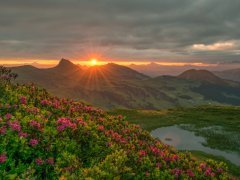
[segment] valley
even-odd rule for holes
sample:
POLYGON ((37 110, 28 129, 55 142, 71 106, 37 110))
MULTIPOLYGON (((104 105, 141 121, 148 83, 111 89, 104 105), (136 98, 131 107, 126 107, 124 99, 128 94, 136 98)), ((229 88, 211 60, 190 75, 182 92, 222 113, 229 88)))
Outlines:
POLYGON ((12 68, 13 72, 16 72, 19 76, 17 80, 20 83, 34 83, 46 89, 53 94, 62 97, 72 98, 76 100, 82 100, 90 104, 107 109, 123 108, 138 109, 161 109, 173 107, 189 107, 204 104, 225 104, 240 105, 240 84, 236 82, 222 79, 216 76, 212 73, 208 71, 185 71, 182 76, 160 76, 152 78, 127 67, 111 63, 104 65, 89 67, 85 67, 73 64, 70 60, 62 59, 56 67, 45 69, 39 69, 32 66, 22 66, 12 68))

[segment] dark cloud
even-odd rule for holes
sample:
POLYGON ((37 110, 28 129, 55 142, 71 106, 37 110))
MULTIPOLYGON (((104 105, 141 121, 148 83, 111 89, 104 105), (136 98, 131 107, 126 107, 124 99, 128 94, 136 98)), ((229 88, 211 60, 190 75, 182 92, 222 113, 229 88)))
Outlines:
POLYGON ((25 0, 21 1, 17 0, 0 0, 0 58, 5 58, 12 57, 58 59, 62 57, 77 58, 84 57, 88 51, 97 51, 103 54, 106 58, 147 60, 145 59, 180 61, 207 61, 212 62, 221 61, 240 61, 239 55, 240 49, 240 13, 239 9, 240 5, 240 0, 139 0, 40 0, 25 0), (228 42, 234 40, 234 47, 226 49, 205 51, 192 48, 194 44, 202 44, 207 47, 219 42, 228 42))

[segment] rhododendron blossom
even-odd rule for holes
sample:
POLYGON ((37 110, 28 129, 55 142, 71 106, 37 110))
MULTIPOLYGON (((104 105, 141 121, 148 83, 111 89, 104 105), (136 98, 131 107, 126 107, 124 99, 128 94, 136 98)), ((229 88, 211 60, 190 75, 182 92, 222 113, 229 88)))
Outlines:
POLYGON ((10 113, 7 113, 5 116, 6 119, 9 120, 13 117, 12 116, 10 113))
POLYGON ((27 103, 27 98, 25 96, 21 96, 23 97, 20 97, 20 103, 24 105, 28 104, 27 103))
POLYGON ((140 150, 139 152, 139 156, 146 156, 147 154, 147 152, 143 150, 140 150))
POLYGON ((30 139, 29 144, 34 147, 35 146, 38 144, 38 140, 36 139, 30 139))
POLYGON ((40 123, 34 120, 31 120, 33 121, 29 121, 31 122, 29 123, 31 127, 33 127, 37 129, 40 129, 41 125, 40 123))
POLYGON ((15 120, 11 122, 8 122, 8 124, 13 131, 17 131, 20 132, 21 131, 21 127, 20 123, 16 120, 15 120))
POLYGON ((117 116, 109 115, 108 113, 80 102, 51 96, 47 92, 32 85, 9 85, 5 98, 0 100, 0 180, 3 174, 6 178, 11 177, 18 179, 61 179, 61 177, 73 179, 105 179, 116 177, 120 179, 204 179, 230 179, 231 175, 228 174, 226 166, 212 161, 206 161, 202 163, 191 156, 182 152, 179 152, 151 136, 147 131, 143 130, 140 126, 129 123, 121 116, 117 116))
POLYGON ((72 129, 75 129, 76 128, 76 124, 73 123, 69 120, 71 119, 65 118, 59 118, 57 121, 58 126, 57 129, 59 132, 63 131, 64 130, 68 127, 72 129))
POLYGON ((2 163, 6 162, 7 158, 6 154, 0 154, 0 163, 2 163))
POLYGON ((98 126, 98 130, 101 131, 105 130, 104 129, 104 127, 105 126, 102 125, 98 126))
POLYGON ((41 158, 37 158, 35 161, 37 165, 42 165, 43 164, 43 160, 41 158))
POLYGON ((187 173, 189 177, 194 177, 195 176, 193 172, 191 172, 193 171, 189 169, 188 168, 187 173))
POLYGON ((46 158, 46 163, 50 164, 48 165, 53 165, 54 163, 54 158, 50 157, 47 159, 46 158))
POLYGON ((28 135, 28 133, 20 132, 19 131, 18 136, 21 137, 26 138, 28 135))
POLYGON ((6 126, 2 126, 1 128, 0 126, 0 135, 2 135, 6 134, 6 129, 7 127, 6 126))

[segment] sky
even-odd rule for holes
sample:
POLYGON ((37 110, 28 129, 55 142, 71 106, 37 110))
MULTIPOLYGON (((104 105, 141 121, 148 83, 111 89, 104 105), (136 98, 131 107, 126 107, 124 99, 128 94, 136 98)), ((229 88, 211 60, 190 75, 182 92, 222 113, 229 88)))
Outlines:
POLYGON ((240 0, 0 0, 0 63, 28 63, 33 62, 49 64, 53 63, 62 58, 66 58, 78 62, 85 62, 89 59, 94 58, 104 61, 111 62, 165 62, 169 63, 174 62, 202 63, 209 64, 215 63, 228 64, 240 63, 240 0))

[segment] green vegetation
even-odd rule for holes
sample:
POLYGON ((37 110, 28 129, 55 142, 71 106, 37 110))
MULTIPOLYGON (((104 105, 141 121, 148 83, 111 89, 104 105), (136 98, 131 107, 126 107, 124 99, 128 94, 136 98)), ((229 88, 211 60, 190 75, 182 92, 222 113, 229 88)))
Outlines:
POLYGON ((9 81, 16 76, 13 74, 0 71, 0 88, 2 93, 0 99, 0 179, 111 179, 220 179, 230 179, 231 177, 225 164, 209 160, 203 161, 194 159, 191 154, 179 152, 172 148, 151 137, 149 133, 141 128, 137 125, 131 124, 120 115, 116 116, 112 116, 101 110, 94 108, 83 103, 67 99, 52 96, 45 90, 32 85, 14 85, 9 81))
POLYGON ((222 157, 218 156, 216 156, 209 154, 199 151, 190 151, 193 155, 195 157, 199 160, 213 159, 217 161, 226 163, 228 167, 228 168, 231 173, 232 174, 236 176, 240 176, 240 167, 233 164, 229 161, 222 157))
MULTIPOLYGON (((198 106, 200 107, 188 108, 183 108, 163 110, 153 111, 155 110, 114 110, 108 113, 113 114, 121 114, 125 116, 128 121, 134 123, 139 124, 143 128, 149 131, 160 127, 169 126, 177 124, 181 126, 182 128, 193 131, 198 135, 205 137, 207 141, 205 145, 212 148, 216 148, 222 150, 229 150, 238 152, 240 155, 240 107, 234 106, 198 106)), ((216 160, 222 160, 228 164, 232 173, 238 176, 237 169, 240 171, 240 168, 226 160, 210 155, 201 155, 204 157, 209 158, 213 158, 216 160)), ((193 154, 196 155, 196 153, 193 154)))

